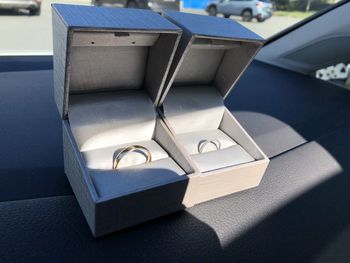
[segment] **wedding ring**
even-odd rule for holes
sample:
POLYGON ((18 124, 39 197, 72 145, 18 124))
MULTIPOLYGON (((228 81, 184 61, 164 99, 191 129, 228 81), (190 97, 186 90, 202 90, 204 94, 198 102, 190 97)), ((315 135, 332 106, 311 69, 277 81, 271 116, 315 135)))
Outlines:
POLYGON ((146 159, 145 163, 150 163, 152 160, 151 152, 146 147, 139 145, 132 145, 122 149, 113 159, 113 165, 112 169, 116 170, 117 169, 118 169, 119 164, 123 157, 127 155, 127 154, 138 150, 142 150, 145 154, 146 152, 146 159))
POLYGON ((218 151, 221 147, 221 144, 219 140, 215 139, 211 140, 203 140, 199 142, 198 147, 198 152, 201 153, 202 153, 206 145, 211 144, 213 144, 216 148, 218 151))

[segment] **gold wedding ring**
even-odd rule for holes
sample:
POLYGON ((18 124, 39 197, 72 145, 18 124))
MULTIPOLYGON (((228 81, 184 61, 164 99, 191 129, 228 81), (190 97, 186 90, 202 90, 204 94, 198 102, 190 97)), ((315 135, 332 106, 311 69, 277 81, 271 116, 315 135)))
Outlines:
POLYGON ((218 151, 221 147, 221 144, 219 140, 215 139, 211 139, 213 140, 204 140, 200 142, 199 141, 198 148, 198 152, 201 153, 202 153, 206 145, 211 144, 213 144, 216 148, 218 151))
POLYGON ((133 152, 137 150, 141 150, 146 153, 147 158, 145 163, 150 163, 152 160, 151 152, 146 147, 139 145, 132 145, 122 149, 113 159, 113 167, 111 167, 115 170, 118 169, 119 164, 123 157, 127 155, 129 153, 133 152))

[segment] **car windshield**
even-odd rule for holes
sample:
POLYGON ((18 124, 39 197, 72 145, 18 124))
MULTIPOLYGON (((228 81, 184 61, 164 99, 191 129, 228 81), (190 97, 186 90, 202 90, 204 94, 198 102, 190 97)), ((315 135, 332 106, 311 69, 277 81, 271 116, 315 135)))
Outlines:
POLYGON ((0 51, 0 55, 4 56, 15 55, 52 55, 51 3, 58 3, 105 6, 112 8, 128 7, 129 8, 146 8, 161 11, 169 9, 173 9, 191 13, 223 17, 237 21, 264 38, 268 38, 314 14, 315 13, 337 2, 336 0, 255 0, 250 1, 238 0, 217 1, 199 0, 194 1, 190 0, 144 0, 146 1, 132 0, 125 1, 117 0, 24 0, 12 1, 4 0, 0 0, 0 32, 1 36, 0 51))

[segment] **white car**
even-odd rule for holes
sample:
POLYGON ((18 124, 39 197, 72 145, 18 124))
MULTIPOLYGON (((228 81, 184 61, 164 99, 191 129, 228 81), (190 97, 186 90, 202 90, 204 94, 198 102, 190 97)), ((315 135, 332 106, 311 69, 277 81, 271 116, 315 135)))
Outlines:
POLYGON ((256 18, 258 22, 262 22, 272 16, 272 4, 270 0, 214 0, 208 4, 206 10, 209 15, 215 16, 218 14, 223 14, 225 18, 229 18, 231 15, 240 16, 242 17, 243 21, 250 21, 254 18, 256 18))

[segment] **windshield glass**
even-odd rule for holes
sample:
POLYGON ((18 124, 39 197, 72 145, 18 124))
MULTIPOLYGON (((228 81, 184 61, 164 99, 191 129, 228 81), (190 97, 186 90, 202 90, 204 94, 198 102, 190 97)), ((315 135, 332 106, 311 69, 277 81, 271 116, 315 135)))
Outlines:
POLYGON ((193 0, 146 0, 142 1, 130 0, 126 1, 122 0, 21 0, 11 1, 7 0, 0 0, 0 33, 1 37, 0 48, 0 55, 52 55, 51 3, 56 3, 107 6, 113 8, 123 7, 136 8, 148 8, 158 11, 169 9, 173 9, 191 13, 223 17, 237 21, 263 37, 268 38, 275 34, 300 21, 320 10, 335 3, 335 0, 225 0, 221 1, 193 0))

